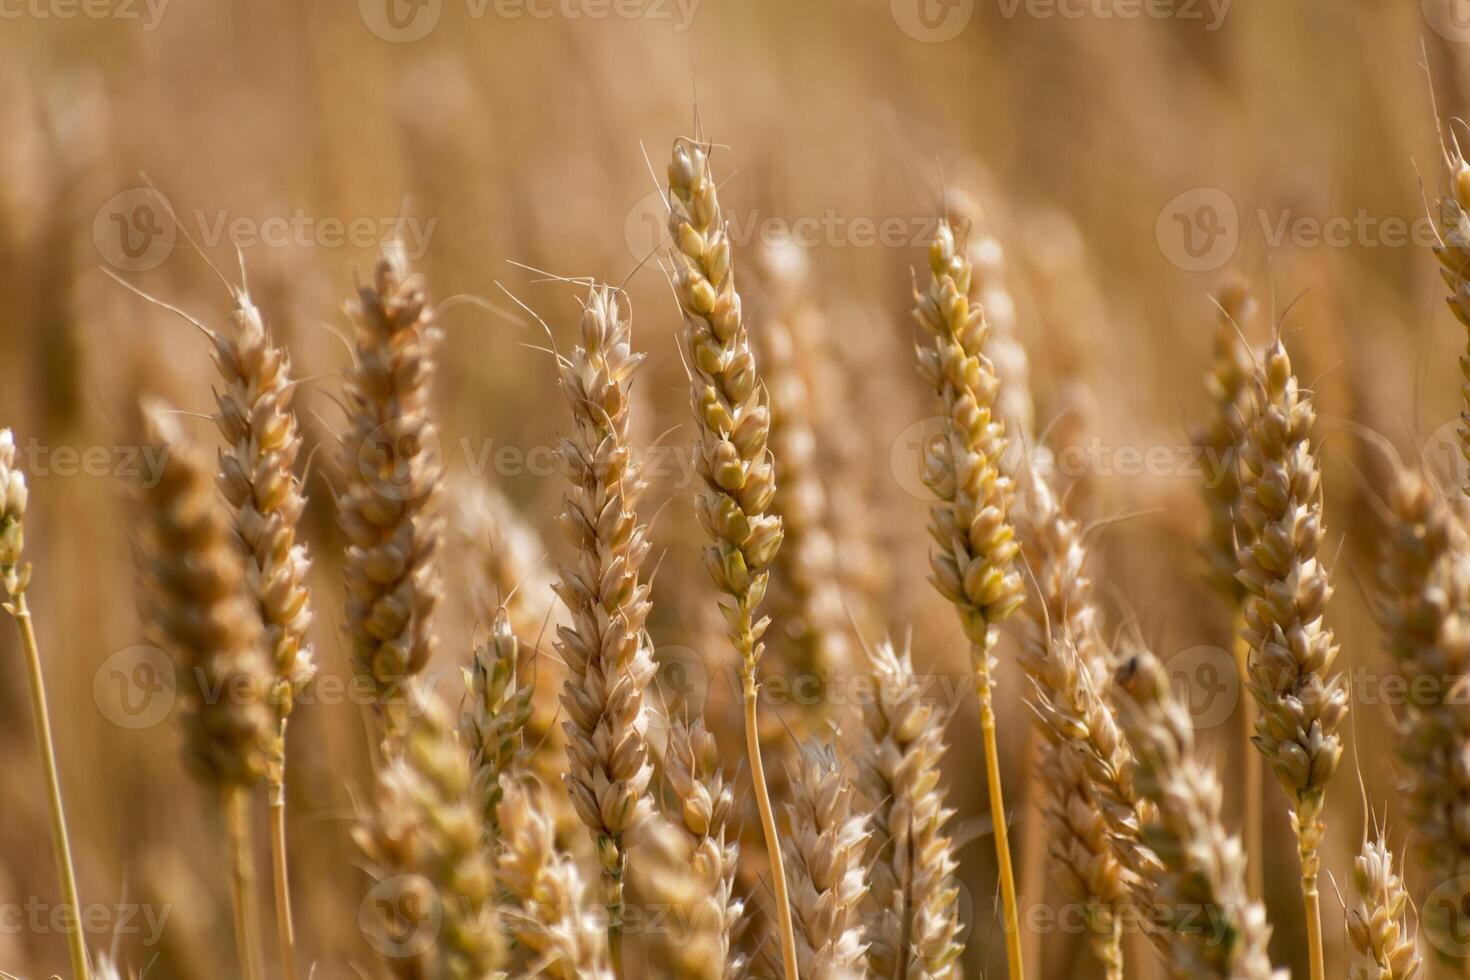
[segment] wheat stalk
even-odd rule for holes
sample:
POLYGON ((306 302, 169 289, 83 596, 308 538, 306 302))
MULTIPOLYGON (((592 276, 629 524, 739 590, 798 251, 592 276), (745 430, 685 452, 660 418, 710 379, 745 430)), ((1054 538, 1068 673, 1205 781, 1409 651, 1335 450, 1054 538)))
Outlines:
POLYGON ((878 853, 869 871, 868 966, 875 976, 905 980, 945 980, 961 976, 958 960, 965 949, 960 939, 959 892, 954 846, 945 829, 954 812, 946 806, 939 765, 946 749, 943 727, 946 720, 914 674, 908 650, 898 651, 886 639, 870 652, 875 694, 864 702, 865 735, 861 753, 860 785, 873 806, 872 822, 879 839, 878 853))
MULTIPOLYGON (((1412 470, 1398 470, 1388 496, 1388 516, 1375 607, 1384 630, 1386 647, 1408 690, 1415 691, 1398 718, 1398 751, 1404 763, 1400 770, 1401 789, 1421 862, 1432 881, 1444 885, 1470 875, 1470 835, 1460 802, 1470 790, 1470 776, 1462 762, 1470 748, 1461 690, 1470 666, 1470 540, 1460 520, 1424 478, 1412 470)), ((1441 949, 1456 949, 1457 911, 1465 892, 1463 888, 1447 903, 1427 902, 1423 924, 1441 949)))
POLYGON ((267 762, 266 777, 271 815, 272 861, 279 940, 287 979, 296 978, 295 950, 286 849, 285 806, 286 730, 294 701, 316 674, 307 633, 312 619, 306 580, 311 564, 305 544, 297 541, 297 526, 306 504, 300 481, 293 469, 302 444, 296 418, 290 404, 294 390, 288 354, 272 342, 257 308, 244 288, 236 291, 231 333, 207 331, 213 359, 224 382, 224 392, 217 393, 214 419, 225 441, 217 481, 233 512, 233 527, 244 548, 246 588, 255 603, 275 677, 269 697, 276 713, 276 728, 267 762))
POLYGON ((1348 712, 1348 696, 1342 676, 1330 673, 1339 648, 1323 617, 1332 591, 1327 571, 1316 557, 1323 535, 1320 471, 1310 443, 1315 416, 1310 395, 1300 390, 1283 344, 1273 343, 1254 379, 1256 408, 1243 454, 1241 506, 1237 516, 1241 581, 1248 593, 1243 634, 1250 648, 1248 688, 1260 708, 1254 743, 1272 767, 1291 800, 1301 866, 1312 980, 1325 980, 1317 883, 1320 847, 1325 831, 1323 818, 1325 787, 1340 761, 1343 746, 1336 731, 1348 712))
POLYGON ((863 857, 870 833, 868 815, 855 811, 855 789, 839 764, 832 747, 813 741, 802 744, 799 767, 789 775, 793 798, 787 806, 789 832, 782 841, 795 917, 799 973, 810 980, 858 980, 866 976, 866 946, 861 907, 868 890, 863 857))
POLYGON ((768 447, 770 417, 736 292, 729 241, 709 163, 709 146, 683 139, 676 141, 668 170, 670 253, 675 291, 684 318, 684 348, 691 379, 691 402, 699 433, 694 458, 705 488, 696 501, 696 514, 712 544, 704 553, 704 562, 718 589, 728 598, 719 604, 740 661, 747 755, 771 868, 785 980, 798 980, 796 944, 781 848, 762 763, 759 740, 757 669, 769 620, 756 618, 756 610, 767 590, 769 568, 783 541, 781 517, 770 513, 776 490, 774 459, 768 447))
POLYGON ((571 623, 559 628, 558 646, 569 669, 562 696, 570 762, 566 783, 574 809, 591 831, 607 894, 609 939, 615 969, 620 969, 620 942, 628 837, 652 811, 647 793, 653 770, 648 760, 646 689, 655 671, 644 623, 650 608, 648 585, 638 578, 649 547, 646 526, 639 524, 635 508, 647 487, 629 439, 631 381, 644 356, 631 348, 631 323, 622 313, 612 287, 593 287, 580 320, 580 341, 569 358, 559 360, 560 381, 576 422, 572 438, 562 440, 560 455, 570 486, 559 523, 578 555, 575 567, 563 567, 557 591, 570 613, 571 623))
POLYGON ((430 690, 405 687, 398 737, 385 747, 386 757, 377 775, 373 807, 357 821, 353 834, 388 900, 373 903, 382 913, 386 939, 400 944, 387 955, 390 973, 406 979, 479 980, 493 976, 504 960, 504 936, 493 906, 497 896, 494 867, 484 829, 483 810, 470 757, 454 729, 448 709, 430 690), (426 922, 438 924, 432 937, 418 934, 426 922))
POLYGON ((45 781, 53 851, 63 901, 73 916, 66 930, 70 960, 76 980, 88 979, 88 960, 80 922, 79 894, 65 815, 40 653, 26 596, 31 571, 29 563, 23 562, 24 520, 30 494, 24 473, 15 464, 15 444, 11 429, 0 429, 0 580, 10 600, 4 606, 17 624, 26 665, 36 743, 45 781))
POLYGON ((1348 976, 1350 980, 1413 980, 1421 973, 1422 967, 1413 930, 1408 921, 1410 901, 1402 881, 1393 869, 1393 855, 1380 836, 1373 839, 1365 839, 1359 855, 1355 857, 1353 870, 1354 902, 1346 911, 1346 933, 1352 953, 1348 976))
POLYGON ((440 598, 435 559, 440 548, 441 524, 434 505, 440 477, 436 432, 429 411, 433 348, 440 337, 422 278, 409 272, 403 247, 390 244, 375 268, 371 283, 362 285, 346 308, 355 330, 354 360, 345 377, 348 420, 340 457, 344 483, 338 498, 339 521, 348 539, 344 565, 347 593, 346 617, 356 671, 370 684, 390 737, 402 727, 402 687, 430 658, 435 638, 431 620, 440 598))
POLYGON ((150 543, 148 567, 154 590, 149 629, 174 658, 183 710, 186 756, 196 777, 220 791, 234 852, 233 875, 237 945, 243 977, 256 976, 253 875, 246 815, 247 790, 263 777, 269 764, 274 727, 266 690, 273 676, 263 653, 260 623, 246 596, 244 564, 223 509, 213 493, 209 468, 197 446, 186 440, 175 419, 160 403, 145 406, 150 441, 160 449, 164 464, 156 484, 147 489, 145 501, 150 543))
POLYGON ((1193 731, 1187 710, 1173 698, 1166 670, 1150 652, 1138 651, 1119 668, 1117 680, 1125 729, 1136 754, 1134 776, 1141 793, 1155 805, 1156 813, 1143 829, 1143 840, 1162 862, 1151 921, 1167 926, 1164 941, 1171 973, 1180 978, 1218 977, 1233 980, 1285 980, 1273 974, 1266 951, 1270 932, 1262 905, 1249 899, 1245 889, 1245 858, 1237 838, 1226 833, 1220 819, 1220 787, 1212 768, 1195 758, 1193 731))
POLYGON ((983 349, 989 330, 982 308, 971 304, 971 265, 948 223, 942 221, 929 251, 930 276, 922 293, 916 286, 914 316, 933 344, 917 348, 921 376, 937 395, 944 412, 944 433, 925 447, 923 479, 938 499, 931 509, 930 532, 937 547, 931 558, 932 582, 941 594, 954 604, 971 647, 1000 880, 1009 969, 1012 980, 1022 978, 1019 919, 996 742, 992 696, 996 626, 1024 602, 1023 582, 1013 566, 1018 550, 1009 516, 1013 493, 1011 482, 999 469, 1006 445, 1004 426, 993 410, 999 382, 983 349))
POLYGON ((525 781, 509 771, 501 775, 496 821, 500 829, 500 849, 497 864, 499 880, 511 899, 504 914, 518 948, 530 954, 522 964, 525 976, 546 976, 559 980, 610 980, 614 976, 604 931, 591 922, 586 908, 585 886, 573 860, 556 848, 554 827, 543 793, 534 798, 525 781))

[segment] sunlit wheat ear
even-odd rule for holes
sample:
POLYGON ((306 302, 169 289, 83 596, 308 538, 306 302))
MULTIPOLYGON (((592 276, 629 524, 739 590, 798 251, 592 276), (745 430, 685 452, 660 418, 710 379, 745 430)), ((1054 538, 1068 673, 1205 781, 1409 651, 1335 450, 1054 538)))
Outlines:
POLYGON ((693 944, 696 955, 704 955, 710 962, 686 964, 688 975, 733 980, 747 976, 748 962, 736 944, 746 923, 745 902, 735 892, 739 853, 735 828, 730 824, 735 794, 725 779, 715 738, 698 718, 692 724, 676 717, 670 723, 664 770, 673 798, 667 808, 675 825, 682 831, 690 848, 692 875, 703 896, 693 903, 694 928, 711 939, 712 950, 705 950, 702 944, 693 944))
POLYGON ((1415 934, 1410 922, 1411 902, 1400 876, 1395 872, 1393 855, 1380 836, 1365 841, 1353 867, 1353 894, 1346 913, 1346 929, 1350 950, 1349 980, 1413 980, 1421 974, 1423 964, 1418 952, 1415 934))
POLYGON ((569 357, 559 360, 560 382, 576 423, 571 436, 561 441, 560 458, 570 486, 558 521, 576 553, 575 564, 562 568, 557 591, 570 613, 570 624, 559 627, 557 645, 569 671, 562 694, 570 765, 565 779, 573 807, 592 834, 609 906, 608 930, 615 964, 619 962, 624 882, 630 838, 651 811, 645 691, 655 671, 645 624, 650 609, 649 584, 640 581, 640 568, 650 549, 646 526, 639 523, 636 508, 646 488, 637 454, 630 444, 630 393, 634 373, 644 357, 631 347, 631 323, 619 307, 617 292, 610 287, 593 287, 580 320, 580 341, 569 357))
POLYGON ((1239 579, 1247 591, 1244 638, 1249 645, 1248 687, 1260 710, 1254 742, 1273 769, 1291 802, 1302 872, 1302 890, 1307 911, 1313 980, 1323 980, 1324 970, 1317 885, 1326 785, 1338 766, 1343 747, 1337 731, 1348 712, 1349 700, 1343 675, 1331 671, 1339 649, 1324 617, 1333 587, 1317 555, 1324 536, 1321 474, 1311 441, 1315 415, 1310 395, 1300 389, 1284 346, 1278 341, 1269 348, 1254 378, 1255 414, 1247 436, 1240 475, 1242 495, 1237 521, 1239 579))
POLYGON ((1156 858, 1140 840, 1140 828, 1149 810, 1132 781, 1132 752, 1119 727, 1109 695, 1112 682, 1111 655, 1100 637, 1100 620, 1087 567, 1087 553, 1078 524, 1068 516, 1045 478, 1033 469, 1023 487, 1022 505, 1017 512, 1017 529, 1036 584, 1036 599, 1026 607, 1029 623, 1019 662, 1033 685, 1033 703, 1041 737, 1045 739, 1039 762, 1053 867, 1070 896, 1089 911, 1092 946, 1111 978, 1123 976, 1120 908, 1140 893, 1146 895, 1158 870, 1156 858))
POLYGON ((868 965, 872 975, 907 980, 958 978, 961 955, 959 889, 954 845, 945 829, 954 812, 946 805, 940 765, 946 750, 943 727, 947 719, 914 673, 907 648, 900 652, 888 640, 875 647, 870 655, 875 695, 864 703, 865 735, 860 753, 860 786, 873 808, 872 821, 877 853, 868 872, 871 887, 866 902, 868 965))
MULTIPOLYGON (((1470 822, 1464 801, 1470 796, 1470 774, 1463 761, 1470 752, 1470 735, 1463 695, 1464 678, 1470 673, 1470 542, 1463 525, 1432 486, 1417 473, 1400 467, 1390 491, 1375 607, 1394 668, 1413 695, 1397 715, 1400 789, 1429 892, 1470 879, 1470 822)), ((1459 949, 1457 912, 1470 889, 1466 886, 1446 896, 1450 901, 1423 901, 1423 925, 1438 949, 1459 949)))
POLYGON ((1449 172, 1450 190, 1441 197, 1439 204, 1439 241, 1434 250, 1441 264, 1441 273, 1450 291, 1447 301, 1453 313, 1467 331, 1466 354, 1460 358, 1462 373, 1462 400, 1460 438, 1462 454, 1470 462, 1470 167, 1456 144, 1443 147, 1443 153, 1449 172))
POLYGON ((383 941, 403 943, 384 959, 393 976, 413 980, 426 977, 477 980, 493 976, 504 962, 504 934, 495 911, 497 884, 484 826, 482 800, 465 746, 457 736, 448 708, 426 688, 406 687, 399 736, 387 745, 369 811, 360 817, 353 833, 377 881, 372 908, 379 912, 383 941), (439 923, 431 943, 418 934, 427 920, 439 923))
POLYGON ((929 250, 929 275, 922 288, 915 286, 913 315, 926 335, 917 350, 921 378, 934 391, 943 414, 943 432, 925 447, 923 478, 938 500, 931 508, 930 531, 935 548, 931 555, 932 583, 955 607, 969 644, 978 702, 1000 884, 1010 980, 1024 977, 1019 916, 996 741, 993 702, 994 645, 1000 623, 1024 603, 1023 581, 1015 565, 1019 550, 1010 516, 1014 488, 1000 468, 1006 445, 1005 428, 994 407, 999 383, 992 364, 983 351, 990 330, 982 309, 971 302, 972 269, 963 244, 943 221, 929 250))
POLYGON ((1195 433, 1194 441, 1205 453, 1210 471, 1220 477, 1203 487, 1208 523, 1201 547, 1211 585, 1231 604, 1238 607, 1247 594, 1237 575, 1240 567, 1235 548, 1236 538, 1235 516, 1241 504, 1241 486, 1238 461, 1254 412, 1251 387, 1256 368, 1254 355, 1241 333, 1254 316, 1255 302, 1242 285, 1231 285, 1220 294, 1211 365, 1204 381, 1210 404, 1207 422, 1195 433))
POLYGON ((460 721, 460 730, 470 756, 488 830, 493 840, 497 837, 496 813, 501 791, 501 775, 509 771, 522 749, 526 726, 532 714, 534 690, 521 679, 521 652, 506 606, 498 609, 488 638, 476 647, 470 667, 464 671, 466 698, 460 721))
POLYGON ((346 374, 345 397, 348 413, 340 457, 342 483, 338 500, 339 521, 349 541, 343 564, 347 593, 347 625, 356 671, 370 683, 390 735, 398 729, 402 688, 429 660, 434 645, 433 614, 441 596, 436 561, 441 539, 441 519, 435 510, 440 468, 436 431, 430 415, 432 351, 440 336, 422 278, 409 272, 402 247, 387 246, 370 280, 345 307, 354 329, 354 359, 346 374))
POLYGON ((1139 790, 1156 808, 1143 830, 1143 839, 1162 863, 1149 921, 1163 929, 1169 967, 1174 976, 1229 978, 1233 980, 1284 980, 1286 973, 1274 974, 1266 952, 1270 932, 1262 906, 1247 899, 1245 889, 1245 859, 1238 839, 1226 833, 1220 818, 1221 790, 1212 767, 1196 759, 1192 724, 1187 711, 1172 695, 1167 670, 1149 651, 1134 651, 1118 670, 1120 712, 1136 756, 1134 775, 1139 790))
POLYGON ((800 976, 809 980, 858 980, 867 976, 867 941, 864 935, 861 906, 868 891, 865 857, 870 831, 868 815, 857 808, 853 784, 830 746, 811 741, 802 746, 800 768, 791 774, 793 801, 787 805, 789 828, 783 842, 795 920, 800 976))
POLYGON ((696 423, 695 461, 704 486, 696 500, 696 514, 712 545, 704 553, 704 563, 722 597, 719 605, 739 660, 747 754, 770 865, 785 980, 797 980, 796 942, 780 843, 761 756, 757 708, 758 668, 769 618, 757 618, 757 610, 767 590, 769 569, 783 541, 782 521, 771 510, 776 490, 775 461, 769 446, 770 415, 736 290, 730 244, 709 162, 710 146, 682 139, 676 141, 667 173, 673 286, 683 315, 683 348, 690 375, 692 408, 696 423))
POLYGON ((497 823, 500 829, 499 883, 510 898, 503 913, 505 927, 514 941, 517 976, 545 976, 559 980, 610 980, 614 975, 610 965, 606 935, 601 921, 588 910, 585 884, 573 860, 557 850, 554 830, 544 794, 514 773, 501 773, 497 807, 497 823))

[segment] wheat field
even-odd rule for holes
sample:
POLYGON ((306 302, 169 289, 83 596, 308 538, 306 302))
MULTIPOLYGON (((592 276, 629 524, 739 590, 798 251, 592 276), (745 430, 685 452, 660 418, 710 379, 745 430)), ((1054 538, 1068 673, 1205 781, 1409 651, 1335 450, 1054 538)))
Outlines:
POLYGON ((0 351, 0 779, 0 977, 262 980, 561 978, 1433 978, 1470 977, 1470 221, 1470 3, 1234 3, 1229 0, 362 0, 330 4, 148 0, 0 0, 0 351))

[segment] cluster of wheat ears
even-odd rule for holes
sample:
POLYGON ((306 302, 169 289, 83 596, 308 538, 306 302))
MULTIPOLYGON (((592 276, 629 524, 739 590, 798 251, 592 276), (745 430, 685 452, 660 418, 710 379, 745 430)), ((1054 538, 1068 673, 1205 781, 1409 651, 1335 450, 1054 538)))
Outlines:
MULTIPOLYGON (((645 894, 680 909, 688 928, 645 956, 663 976, 929 979, 959 976, 965 933, 942 773, 948 715, 929 698, 906 648, 862 643, 878 696, 848 718, 820 704, 775 739, 759 719, 765 597, 775 571, 808 611, 802 645, 815 665, 845 641, 829 542, 812 542, 807 518, 822 491, 804 483, 812 431, 803 403, 758 368, 742 303, 707 143, 679 139, 667 170, 665 264, 682 317, 699 488, 694 503, 740 686, 747 755, 723 760, 705 718, 664 708, 655 689, 649 523, 631 393, 641 359, 619 289, 590 285, 572 352, 554 355, 571 422, 558 450, 567 487, 559 520, 575 558, 541 582, 502 500, 482 497, 501 601, 452 694, 418 682, 442 634, 436 623, 448 496, 436 453, 431 393, 438 325, 426 284, 391 247, 348 305, 354 355, 345 375, 337 515, 346 539, 344 620, 354 667, 373 699, 376 786, 360 807, 353 834, 383 900, 368 904, 384 974, 406 978, 623 977, 632 881, 647 867, 645 894), (748 779, 761 831, 741 848, 736 787, 748 779), (540 699, 531 672, 548 656, 562 671, 559 705, 540 699), (781 755, 769 780, 762 753, 781 755)), ((1086 914, 1092 949, 1109 979, 1127 976, 1124 936, 1139 922, 1147 942, 1125 946, 1129 956, 1159 956, 1175 977, 1271 978, 1262 878, 1260 764, 1249 766, 1244 843, 1223 824, 1220 785, 1160 660, 1127 630, 1111 639, 1094 598, 1085 537, 1057 487, 1007 441, 1029 438, 1024 354, 1004 327, 1010 313, 985 240, 955 214, 940 224, 914 288, 918 367, 943 423, 921 460, 931 502, 932 586, 952 605, 971 652, 1010 977, 1026 976, 993 709, 998 631, 1020 612, 1020 663, 1036 728, 1052 871, 1086 914)), ((287 723, 314 677, 308 547, 297 526, 306 504, 290 360, 241 286, 230 325, 202 330, 221 377, 213 417, 222 439, 216 458, 190 439, 168 405, 144 403, 143 431, 167 455, 160 479, 140 495, 150 629, 177 664, 187 765, 218 796, 230 845, 239 977, 300 976, 287 871, 287 723), (274 900, 257 895, 248 801, 265 786, 274 900), (258 909, 274 907, 277 948, 267 956, 258 909)), ((1238 288, 1221 295, 1214 365, 1206 380, 1214 412, 1197 441, 1238 461, 1229 478, 1206 492, 1211 522, 1201 542, 1211 580, 1236 613, 1240 680, 1252 697, 1244 734, 1276 776, 1292 812, 1313 980, 1325 980, 1318 878, 1327 786, 1338 768, 1350 698, 1325 610, 1331 593, 1312 402, 1278 336, 1257 351, 1247 339, 1251 297, 1238 288)), ((1401 717, 1402 812, 1431 881, 1470 883, 1470 718, 1452 695, 1470 660, 1470 537, 1457 493, 1442 493, 1417 469, 1400 465, 1388 498, 1376 596, 1392 670, 1430 690, 1401 717)), ((1418 915, 1382 833, 1364 840, 1346 900, 1351 977, 1408 980, 1423 971, 1416 930, 1452 932, 1470 885, 1418 915)), ((64 902, 78 902, 27 589, 31 571, 22 554, 28 488, 9 431, 0 436, 0 571, 26 655, 64 902)), ((1454 312, 1470 329, 1470 164, 1450 149, 1438 251, 1454 312)), ((785 283, 769 321, 779 362, 801 284, 785 283)), ((75 978, 121 974, 69 932, 75 978)), ((1465 357, 1465 450, 1470 459, 1470 356, 1465 357)))

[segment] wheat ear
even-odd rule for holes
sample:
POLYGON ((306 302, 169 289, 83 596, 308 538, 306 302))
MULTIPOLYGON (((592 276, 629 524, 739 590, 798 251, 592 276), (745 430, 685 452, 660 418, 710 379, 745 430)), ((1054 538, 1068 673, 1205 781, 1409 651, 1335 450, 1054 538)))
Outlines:
POLYGON ((503 605, 497 610, 489 636, 475 651, 470 668, 464 671, 467 706, 461 713, 460 730, 471 757, 488 832, 493 840, 499 836, 496 813, 501 793, 501 774, 509 772, 521 749, 526 726, 532 714, 534 689, 520 681, 520 643, 512 628, 508 609, 503 605))
MULTIPOLYGON (((1460 692, 1470 667, 1470 540, 1462 523, 1430 484, 1414 471, 1399 469, 1388 497, 1388 523, 1379 574, 1376 607, 1394 669, 1405 679, 1406 689, 1415 692, 1398 720, 1401 789, 1416 841, 1419 858, 1430 879, 1442 886, 1470 876, 1470 831, 1462 801, 1470 794, 1470 775, 1462 761, 1470 754, 1470 730, 1460 692)), ((1446 902, 1425 902, 1424 927, 1440 949, 1457 949, 1461 944, 1454 936, 1458 911, 1468 894, 1464 886, 1446 902)))
POLYGON ((580 341, 569 358, 559 360, 560 381, 575 420, 575 432, 561 443, 561 462, 570 484, 559 523, 578 555, 575 566, 563 567, 557 591, 571 614, 571 623, 559 628, 558 645, 569 672, 563 689, 570 767, 565 779, 574 809, 592 833, 607 897, 609 939, 614 968, 619 970, 628 838, 652 811, 647 789, 652 775, 647 742, 645 690, 656 671, 644 625, 650 608, 649 587, 638 576, 650 546, 646 526, 638 523, 636 507, 646 488, 630 438, 630 391, 633 375, 644 356, 631 348, 631 321, 620 311, 616 291, 610 287, 593 287, 580 319, 580 341))
POLYGON ((1065 890, 1087 909, 1092 926, 1091 945, 1111 978, 1121 978, 1123 969, 1119 910, 1134 895, 1147 892, 1157 871, 1157 860, 1139 838, 1147 810, 1131 779, 1132 755, 1109 700, 1113 662, 1100 637, 1100 620, 1087 567, 1087 552, 1078 523, 1068 516, 1047 479, 1033 469, 1027 480, 1015 523, 1037 586, 1036 601, 1026 605, 1030 625, 1019 662, 1031 682, 1039 732, 1044 742, 1038 765, 1052 855, 1065 890))
POLYGON ((390 900, 373 903, 383 911, 386 939, 404 943, 387 956, 390 973, 405 980, 429 977, 445 980, 482 980, 495 976, 504 959, 504 936, 494 908, 497 893, 493 862, 484 828, 481 800, 469 756, 452 725, 450 711, 430 690, 406 686, 397 738, 385 747, 385 759, 377 775, 374 805, 354 828, 354 837, 380 883, 394 890, 390 900), (438 921, 438 930, 430 942, 416 932, 424 922, 411 916, 427 913, 438 921))
POLYGON ((1351 953, 1348 980, 1413 980, 1421 973, 1422 964, 1413 930, 1409 922, 1410 899, 1401 879, 1394 869, 1393 855, 1379 835, 1364 841, 1360 854, 1354 859, 1353 880, 1355 902, 1347 909, 1346 931, 1351 953))
POLYGON ((277 718, 266 773, 270 811, 272 864, 280 951, 287 980, 297 977, 287 858, 285 781, 287 724, 295 699, 316 675, 308 637, 311 615, 306 579, 311 565, 305 544, 297 541, 297 527, 306 503, 294 468, 302 442, 291 400, 294 391, 288 354, 270 340, 259 311, 243 288, 236 292, 232 332, 211 332, 212 357, 224 382, 224 390, 216 394, 217 409, 214 418, 224 440, 218 483, 233 511, 234 529, 244 548, 246 584, 263 627, 265 647, 275 672, 270 698, 277 718))
MULTIPOLYGON (((1236 553, 1236 515, 1241 506, 1241 486, 1238 463, 1253 414, 1251 383, 1255 373, 1255 357, 1241 334, 1255 312, 1255 302, 1242 285, 1230 285, 1219 295, 1211 367, 1204 380, 1210 403, 1209 419, 1195 434, 1194 441, 1205 454, 1215 478, 1202 487, 1208 522, 1201 546, 1208 582, 1226 600, 1233 617, 1232 635, 1238 672, 1244 684, 1249 682, 1249 645, 1243 637, 1245 588, 1237 577, 1239 562, 1236 553)), ((1248 863, 1248 891, 1254 900, 1263 898, 1263 770, 1260 758, 1245 748, 1244 839, 1248 863)), ((1258 713, 1253 699, 1246 699, 1240 714, 1242 747, 1251 741, 1258 713)))
POLYGON ((796 944, 781 848, 760 752, 757 669, 769 620, 755 615, 767 588, 769 568, 784 538, 781 519, 770 512, 776 491, 774 458, 768 447, 770 417, 736 292, 729 240, 709 165, 709 146, 683 139, 676 141, 668 170, 670 250, 675 291, 684 318, 684 347, 691 378, 691 401, 698 428, 695 460, 705 488, 696 501, 696 514, 712 543, 703 557, 717 588, 728 597, 719 604, 740 661, 747 755, 770 863, 785 979, 798 980, 796 944))
POLYGON ((1285 980, 1273 973, 1266 950, 1270 932, 1262 905, 1249 899, 1245 890, 1245 859, 1238 839, 1225 832, 1220 815, 1221 790, 1213 769, 1195 758, 1193 730, 1187 711, 1173 696, 1165 668, 1150 652, 1138 651, 1119 668, 1117 679, 1124 725, 1136 755, 1134 775, 1140 791, 1157 810, 1143 830, 1143 839, 1162 863, 1150 921, 1164 926, 1168 962, 1173 976, 1195 978, 1214 977, 1223 980, 1285 980))
POLYGON ((80 909, 75 872, 65 815, 40 653, 26 597, 31 567, 23 561, 24 521, 29 495, 25 474, 15 466, 15 441, 9 428, 0 430, 0 580, 10 600, 4 606, 17 624, 26 665, 35 736, 44 774, 54 855, 63 901, 74 916, 66 930, 73 975, 80 980, 88 980, 88 960, 79 917, 80 909))
POLYGON ((790 833, 782 841, 795 916, 799 973, 810 980, 859 980, 867 976, 866 947, 861 908, 868 890, 863 856, 870 835, 868 814, 856 811, 855 789, 830 746, 813 741, 802 744, 800 764, 790 776, 793 799, 787 806, 790 833))
POLYGON ((961 976, 958 960, 965 949, 960 939, 959 892, 953 843, 944 830, 954 811, 946 806, 940 766, 945 751, 944 724, 947 719, 930 700, 922 682, 915 676, 908 650, 899 651, 886 639, 870 652, 875 695, 864 703, 865 736, 861 756, 860 784, 874 807, 872 819, 879 843, 877 856, 870 869, 868 966, 873 975, 898 980, 948 980, 961 976))
POLYGON ((208 465, 198 447, 186 440, 173 415, 157 403, 145 407, 150 441, 159 448, 164 463, 160 476, 144 497, 150 544, 148 566, 153 589, 150 631, 174 658, 183 709, 186 757, 196 777, 220 792, 232 845, 236 937, 243 978, 257 976, 254 881, 247 814, 248 791, 267 772, 275 723, 266 702, 272 673, 263 652, 260 623, 246 596, 244 564, 223 508, 214 494, 208 465))
POLYGON ((375 268, 371 282, 361 285, 346 309, 355 331, 354 359, 346 375, 347 426, 340 455, 343 483, 337 502, 340 523, 349 541, 343 566, 347 592, 346 617, 356 671, 370 684, 389 735, 401 728, 402 686, 429 661, 434 641, 432 618, 440 598, 435 559, 440 547, 441 521, 435 509, 440 473, 436 433, 429 411, 433 351, 439 335, 422 277, 409 272, 403 247, 389 244, 375 268))
POLYGON ((1441 274, 1450 290, 1447 300, 1449 307, 1466 330, 1467 343, 1466 352, 1460 359, 1462 374, 1462 402, 1460 436, 1462 455, 1470 462, 1470 167, 1456 144, 1442 147, 1442 152, 1449 172, 1450 190, 1441 197, 1439 209, 1439 239, 1434 251, 1441 264, 1441 274))
POLYGON ((1241 506, 1237 516, 1241 582, 1247 590, 1243 635, 1250 647, 1248 687, 1260 710, 1254 743, 1268 761, 1291 800, 1299 851, 1313 980, 1325 980, 1318 890, 1319 850, 1325 831, 1323 818, 1325 790, 1344 750, 1337 730, 1348 711, 1348 696, 1342 676, 1331 672, 1338 648, 1323 616, 1332 591, 1327 570, 1316 557, 1324 535, 1320 472, 1310 441, 1315 417, 1310 395, 1300 390, 1284 346, 1278 341, 1270 347, 1254 379, 1256 408, 1243 453, 1241 506))
POLYGON ((999 470, 1006 445, 1004 425, 993 410, 999 382, 983 349, 989 330, 981 307, 971 303, 971 264, 948 222, 942 221, 929 251, 930 276, 922 292, 916 286, 914 316, 931 341, 917 350, 921 376, 937 395, 943 410, 944 432, 925 448, 923 479, 938 499, 931 509, 930 532, 937 547, 931 558, 932 583, 954 605, 969 643, 979 708, 1000 882, 1010 978, 1019 980, 1023 975, 1019 918, 996 741, 992 688, 997 624, 1011 615, 1024 601, 1022 580, 1013 563, 1019 550, 1009 516, 1013 494, 1012 482, 999 470))

